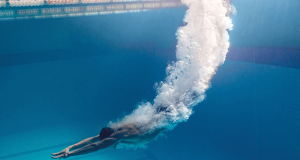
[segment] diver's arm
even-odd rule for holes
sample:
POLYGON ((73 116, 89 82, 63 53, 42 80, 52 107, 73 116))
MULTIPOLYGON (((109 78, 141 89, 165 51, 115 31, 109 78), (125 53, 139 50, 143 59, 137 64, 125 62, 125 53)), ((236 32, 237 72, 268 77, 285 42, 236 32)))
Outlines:
POLYGON ((116 143, 117 141, 118 143, 118 139, 116 138, 111 137, 107 138, 99 142, 90 144, 85 146, 81 148, 76 150, 69 153, 68 156, 74 156, 86 154, 97 151, 101 149, 107 148, 108 147, 116 143))
POLYGON ((99 142, 93 143, 85 146, 79 149, 73 151, 68 154, 68 156, 74 156, 81 155, 97 151, 108 147, 116 143, 124 137, 125 134, 126 136, 126 131, 122 130, 124 131, 118 131, 114 133, 110 136, 99 142))
POLYGON ((95 142, 99 140, 99 135, 97 136, 91 137, 83 140, 78 143, 75 144, 68 147, 61 151, 57 153, 50 153, 52 154, 52 158, 54 158, 67 157, 70 152, 68 151, 74 150, 87 145, 95 142))
POLYGON ((69 151, 77 149, 92 143, 97 142, 95 141, 99 140, 99 135, 93 137, 91 137, 83 140, 77 143, 66 148, 67 149, 69 149, 69 151))

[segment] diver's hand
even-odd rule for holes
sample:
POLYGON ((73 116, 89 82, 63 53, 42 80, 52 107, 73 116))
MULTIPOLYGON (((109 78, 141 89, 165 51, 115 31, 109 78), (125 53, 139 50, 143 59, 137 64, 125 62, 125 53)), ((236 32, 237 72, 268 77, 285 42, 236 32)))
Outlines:
POLYGON ((59 159, 64 158, 64 159, 69 157, 69 155, 67 154, 61 154, 57 156, 54 156, 50 157, 54 159, 59 159))
POLYGON ((69 149, 67 148, 57 153, 51 153, 52 157, 51 158, 57 159, 57 158, 61 159, 62 158, 68 158, 69 156, 69 149))
POLYGON ((67 148, 57 153, 52 153, 50 154, 54 156, 64 154, 69 154, 69 148, 67 148))

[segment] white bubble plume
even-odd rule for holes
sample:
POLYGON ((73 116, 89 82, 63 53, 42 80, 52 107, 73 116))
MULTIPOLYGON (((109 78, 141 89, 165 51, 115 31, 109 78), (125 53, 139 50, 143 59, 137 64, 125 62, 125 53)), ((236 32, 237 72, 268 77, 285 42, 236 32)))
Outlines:
POLYGON ((110 123, 111 127, 116 128, 125 124, 133 123, 146 132, 150 132, 156 129, 161 128, 173 129, 179 122, 187 121, 192 113, 193 106, 204 100, 205 96, 205 91, 209 88, 211 79, 216 72, 217 68, 224 63, 229 46, 229 39, 228 30, 231 30, 233 25, 229 16, 233 9, 228 0, 181 0, 187 7, 186 17, 184 18, 185 26, 178 28, 177 35, 178 44, 176 53, 177 61, 166 68, 167 76, 165 80, 159 84, 156 83, 157 95, 153 103, 148 102, 140 104, 130 115, 124 117, 120 122, 110 123))

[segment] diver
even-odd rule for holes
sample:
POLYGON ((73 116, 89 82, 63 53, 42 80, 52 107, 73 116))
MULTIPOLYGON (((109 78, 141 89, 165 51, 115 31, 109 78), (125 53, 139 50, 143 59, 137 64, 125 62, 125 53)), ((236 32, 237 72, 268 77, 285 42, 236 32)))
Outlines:
POLYGON ((108 127, 103 128, 100 133, 99 135, 85 139, 76 144, 72 145, 57 153, 51 153, 52 155, 51 159, 52 158, 56 159, 67 158, 72 156, 76 156, 90 153, 103 149, 111 147, 116 148, 119 142, 120 143, 121 143, 133 145, 140 145, 148 143, 155 139, 165 128, 157 129, 151 132, 143 131, 141 131, 141 129, 135 125, 128 124, 115 129, 108 127))

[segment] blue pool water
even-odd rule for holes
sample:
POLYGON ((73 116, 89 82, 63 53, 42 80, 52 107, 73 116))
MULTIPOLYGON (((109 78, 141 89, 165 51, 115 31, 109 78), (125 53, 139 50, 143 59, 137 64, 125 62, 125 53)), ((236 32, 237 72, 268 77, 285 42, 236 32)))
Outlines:
MULTIPOLYGON (((0 159, 26 160, 31 159, 51 159, 50 153, 57 152, 85 138, 99 134, 101 128, 107 125, 109 121, 114 121, 131 113, 141 101, 153 101, 156 95, 153 85, 165 79, 167 65, 176 60, 175 52, 177 40, 175 34, 184 17, 186 8, 182 7, 143 12, 70 18, 12 21, 0 21, 0 97, 0 159)), ((295 0, 251 0, 238 1, 233 1, 238 13, 233 16, 233 30, 229 32, 231 46, 225 62, 219 69, 211 81, 211 86, 206 93, 206 99, 194 108, 194 112, 187 122, 181 123, 173 130, 165 133, 154 141, 145 149, 117 150, 111 149, 103 150, 87 155, 73 157, 69 159, 146 160, 175 160, 179 159, 200 160, 298 160, 300 156, 300 65, 300 43, 299 12, 300 2, 295 0)))

